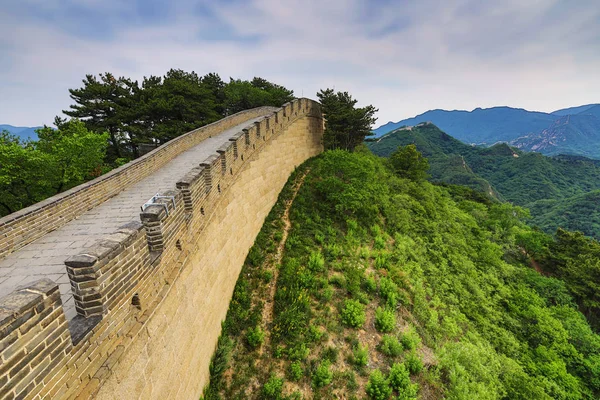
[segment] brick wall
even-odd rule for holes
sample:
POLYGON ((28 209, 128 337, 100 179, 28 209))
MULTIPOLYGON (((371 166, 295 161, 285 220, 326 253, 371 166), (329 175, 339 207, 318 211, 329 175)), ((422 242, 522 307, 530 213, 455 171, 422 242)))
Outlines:
POLYGON ((273 110, 273 107, 263 107, 238 113, 190 132, 172 140, 149 153, 125 165, 95 179, 4 217, 0 218, 0 258, 24 246, 49 232, 58 228, 90 209, 100 204, 132 184, 149 175, 160 168, 178 155, 196 145, 207 138, 224 130, 240 124, 249 119, 264 115, 273 110))
MULTIPOLYGON (((198 398, 207 380, 209 363, 243 260, 291 171, 304 160, 322 151, 321 141, 323 122, 319 104, 307 99, 298 99, 243 130, 199 165, 190 165, 174 188, 141 213, 139 222, 129 223, 82 253, 65 261, 75 299, 78 316, 67 327, 56 285, 46 280, 17 291, 0 303, 0 399, 25 398, 157 398, 198 398)), ((256 114, 248 113, 245 118, 253 118, 256 114)))

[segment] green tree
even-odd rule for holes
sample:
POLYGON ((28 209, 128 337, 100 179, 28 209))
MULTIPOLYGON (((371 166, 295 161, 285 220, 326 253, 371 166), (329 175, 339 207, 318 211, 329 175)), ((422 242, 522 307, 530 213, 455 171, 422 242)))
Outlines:
POLYGON ((406 146, 399 146, 397 150, 391 154, 389 160, 394 170, 399 176, 413 180, 418 181, 424 180, 428 178, 429 163, 427 159, 419 152, 414 144, 411 144, 406 146))
POLYGON ((103 161, 108 143, 108 134, 99 135, 86 129, 85 124, 78 120, 59 121, 61 128, 57 130, 47 127, 38 130, 39 141, 33 141, 22 143, 16 138, 4 133, 0 137, 0 210, 1 215, 9 214, 77 185, 88 179, 98 176, 102 171, 103 161))
POLYGON ((230 79, 230 82, 224 87, 225 97, 225 111, 227 115, 233 114, 244 110, 262 106, 273 106, 278 107, 294 99, 293 91, 287 89, 282 86, 271 83, 264 79, 255 77, 251 82, 247 81, 230 79))
POLYGON ((109 72, 97 76, 88 74, 83 81, 83 87, 76 89, 69 89, 71 99, 77 103, 70 106, 70 110, 63 110, 64 114, 80 119, 85 122, 87 129, 99 133, 108 132, 111 149, 110 159, 121 158, 124 154, 123 144, 128 141, 126 129, 127 111, 132 107, 133 93, 137 83, 123 77, 116 78, 109 72))
POLYGON ((363 142, 366 136, 371 135, 371 128, 377 118, 373 115, 379 110, 371 105, 364 107, 356 107, 357 101, 347 92, 336 92, 332 89, 318 91, 317 96, 322 104, 322 110, 326 120, 323 141, 326 149, 340 149, 351 151, 363 142))

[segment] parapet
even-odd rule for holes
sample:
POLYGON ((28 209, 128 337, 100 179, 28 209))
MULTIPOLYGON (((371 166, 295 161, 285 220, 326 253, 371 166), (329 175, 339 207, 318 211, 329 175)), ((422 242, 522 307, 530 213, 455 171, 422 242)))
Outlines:
MULTIPOLYGON (((142 334, 144 325, 172 288, 173 283, 188 264, 188 257, 197 247, 197 238, 209 223, 218 223, 213 212, 239 176, 238 172, 254 160, 271 139, 281 134, 299 118, 320 116, 320 104, 308 99, 297 99, 278 109, 266 108, 240 113, 182 136, 130 164, 41 205, 35 205, 20 215, 0 220, 0 234, 18 229, 12 224, 44 217, 52 221, 51 213, 57 212, 56 218, 74 218, 80 210, 92 208, 117 191, 159 168, 150 164, 163 165, 177 155, 220 130, 237 125, 246 120, 264 116, 233 135, 213 154, 184 171, 174 187, 160 193, 141 207, 139 221, 132 221, 95 243, 84 251, 66 260, 65 264, 76 306, 77 316, 68 323, 65 317, 57 284, 46 279, 18 289, 0 301, 0 399, 27 398, 92 398, 103 381, 108 378, 127 348, 142 334), (76 209, 67 216, 61 211, 86 198, 85 207, 76 209), (91 191, 103 193, 92 195, 91 191)), ((36 234, 13 240, 5 254, 33 240, 36 234)), ((49 225, 39 228, 40 236, 49 229, 49 225)), ((313 133, 319 140, 322 131, 313 133)))

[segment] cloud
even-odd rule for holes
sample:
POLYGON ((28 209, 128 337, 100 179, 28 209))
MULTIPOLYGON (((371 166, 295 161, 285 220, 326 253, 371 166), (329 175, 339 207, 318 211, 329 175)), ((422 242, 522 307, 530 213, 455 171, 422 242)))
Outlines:
POLYGON ((261 76, 294 89, 296 94, 311 97, 321 88, 330 87, 351 92, 361 103, 378 106, 380 123, 412 116, 431 108, 468 109, 498 105, 507 105, 547 111, 567 106, 599 101, 600 77, 596 72, 600 66, 600 4, 595 0, 564 1, 560 0, 500 1, 468 0, 422 1, 396 0, 311 0, 284 2, 273 0, 170 1, 64 0, 24 1, 5 7, 0 23, 8 34, 0 37, 0 122, 21 125, 47 124, 71 103, 66 89, 80 86, 84 74, 108 71, 138 79, 151 74, 162 75, 170 68, 182 68, 203 74, 214 70, 224 78, 261 76))

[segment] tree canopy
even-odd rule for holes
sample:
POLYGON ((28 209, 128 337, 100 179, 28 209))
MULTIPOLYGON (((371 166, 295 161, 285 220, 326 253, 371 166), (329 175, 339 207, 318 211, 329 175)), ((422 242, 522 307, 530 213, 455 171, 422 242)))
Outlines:
POLYGON ((371 128, 377 118, 373 116, 378 110, 374 106, 370 105, 363 107, 356 107, 357 101, 347 92, 336 92, 332 89, 326 89, 318 92, 317 95, 322 105, 322 111, 325 118, 324 147, 327 149, 335 149, 352 150, 363 142, 366 136, 371 135, 371 128))

